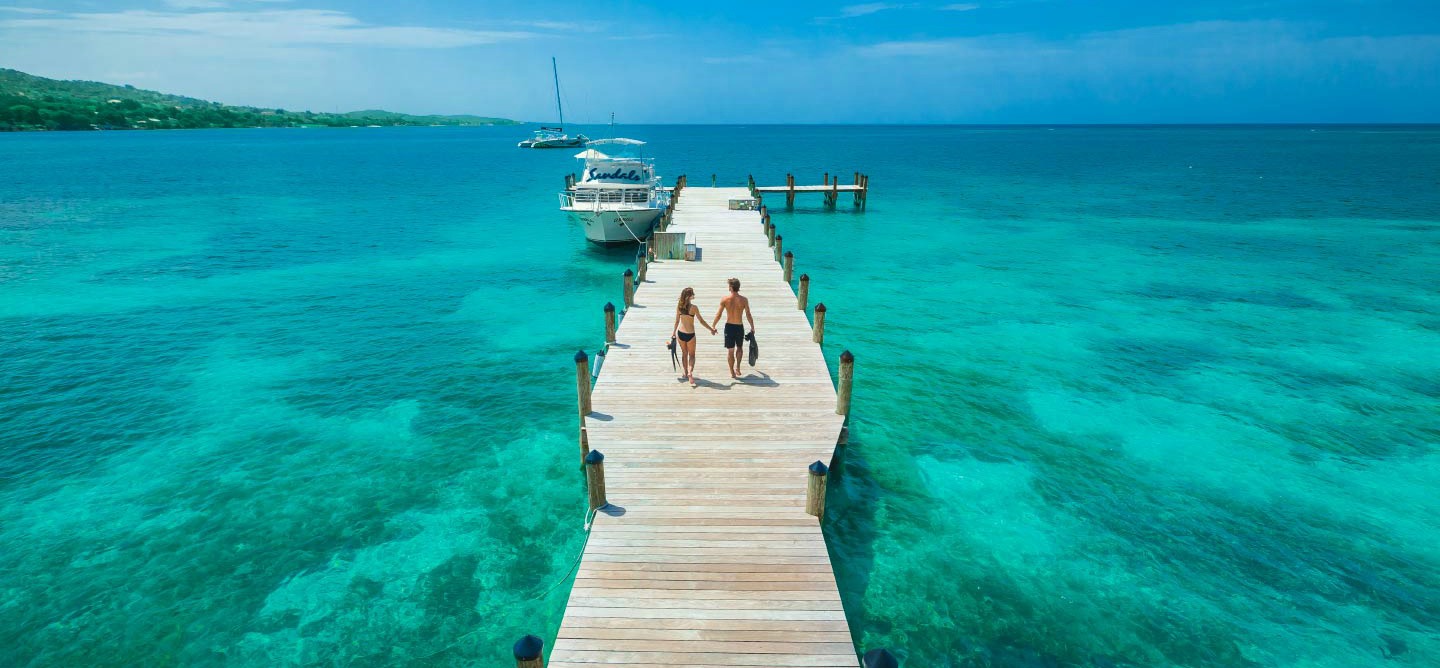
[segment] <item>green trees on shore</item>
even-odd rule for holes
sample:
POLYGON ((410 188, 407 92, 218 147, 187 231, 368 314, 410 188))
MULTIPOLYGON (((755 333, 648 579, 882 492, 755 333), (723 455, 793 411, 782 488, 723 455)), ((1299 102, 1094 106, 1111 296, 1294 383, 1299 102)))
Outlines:
POLYGON ((517 124, 512 120, 475 116, 417 116, 375 110, 334 114, 240 107, 140 89, 93 82, 54 80, 0 68, 0 131, 51 130, 154 129, 285 127, 322 127, 428 125, 472 126, 517 124))

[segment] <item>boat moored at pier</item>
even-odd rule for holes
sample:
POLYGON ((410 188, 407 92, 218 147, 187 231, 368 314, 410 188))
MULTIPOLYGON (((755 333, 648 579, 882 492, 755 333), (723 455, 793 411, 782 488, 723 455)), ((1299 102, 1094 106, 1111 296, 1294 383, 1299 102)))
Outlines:
POLYGON ((639 243, 650 233, 668 203, 669 194, 654 171, 653 160, 643 155, 644 142, 626 137, 588 141, 586 150, 575 156, 585 162, 580 177, 560 195, 561 209, 581 224, 588 240, 605 245, 639 243))

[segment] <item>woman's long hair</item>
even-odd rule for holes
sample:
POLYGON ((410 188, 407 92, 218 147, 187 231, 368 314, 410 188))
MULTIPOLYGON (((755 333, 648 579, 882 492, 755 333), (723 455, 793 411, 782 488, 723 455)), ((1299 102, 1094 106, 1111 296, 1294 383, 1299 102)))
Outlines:
POLYGON ((689 315, 691 310, 691 304, 694 294, 693 288, 687 286, 680 294, 677 310, 683 315, 689 315))

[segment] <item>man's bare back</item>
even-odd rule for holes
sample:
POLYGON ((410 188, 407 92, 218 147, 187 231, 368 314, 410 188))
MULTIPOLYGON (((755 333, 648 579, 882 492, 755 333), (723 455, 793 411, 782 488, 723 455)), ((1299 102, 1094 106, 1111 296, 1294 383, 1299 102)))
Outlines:
POLYGON ((731 294, 721 299, 721 307, 725 310, 727 324, 742 324, 742 318, 749 307, 748 298, 738 294, 731 294))

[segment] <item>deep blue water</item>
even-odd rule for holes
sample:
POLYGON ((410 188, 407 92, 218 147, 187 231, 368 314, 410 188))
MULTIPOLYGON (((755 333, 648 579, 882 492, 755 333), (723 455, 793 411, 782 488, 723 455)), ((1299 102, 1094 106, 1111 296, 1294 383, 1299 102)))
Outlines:
MULTIPOLYGON (((869 210, 824 212, 817 197, 774 219, 827 313, 827 356, 851 349, 858 357, 853 436, 832 483, 827 533, 858 646, 895 648, 910 666, 1430 666, 1440 657, 1440 129, 1427 127, 1134 128, 746 127, 623 127, 650 144, 664 174, 731 185, 864 171, 873 177, 869 210)), ((615 300, 633 251, 592 249, 555 208, 571 151, 518 151, 517 129, 396 129, 0 134, 0 531, 0 665, 507 665, 509 643, 527 631, 553 638, 582 541, 583 484, 575 468, 572 352, 601 343, 601 305, 615 300)))

